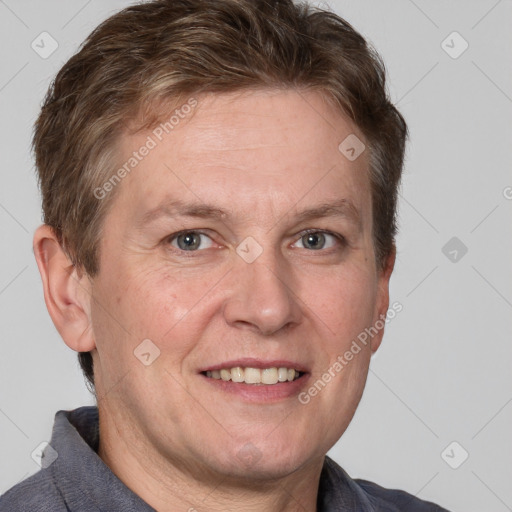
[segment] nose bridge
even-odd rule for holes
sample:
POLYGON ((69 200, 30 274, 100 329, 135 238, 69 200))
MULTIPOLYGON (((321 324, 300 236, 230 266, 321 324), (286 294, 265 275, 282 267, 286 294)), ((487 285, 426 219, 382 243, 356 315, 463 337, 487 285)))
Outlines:
POLYGON ((231 325, 240 327, 249 325, 265 334, 271 334, 291 323, 298 323, 300 319, 300 309, 293 291, 292 273, 287 271, 287 265, 279 250, 270 246, 264 247, 248 236, 237 248, 237 253, 231 278, 233 282, 232 291, 224 306, 224 315, 227 322, 231 325))

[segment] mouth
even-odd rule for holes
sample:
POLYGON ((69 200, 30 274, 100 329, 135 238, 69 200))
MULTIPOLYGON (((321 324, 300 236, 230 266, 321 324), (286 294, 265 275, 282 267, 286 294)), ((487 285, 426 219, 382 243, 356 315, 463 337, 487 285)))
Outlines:
POLYGON ((211 385, 217 392, 228 393, 232 396, 236 396, 244 401, 256 403, 268 403, 278 401, 296 396, 307 383, 310 374, 307 368, 295 362, 282 360, 276 361, 265 361, 252 358, 246 358, 239 360, 226 362, 221 364, 202 369, 199 373, 204 378, 205 382, 211 385))
POLYGON ((294 368, 282 367, 276 367, 260 368, 236 366, 237 367, 224 368, 213 370, 208 370, 201 373, 208 378, 225 381, 230 381, 236 383, 242 383, 254 385, 275 385, 279 383, 292 382, 300 378, 304 373, 294 368))

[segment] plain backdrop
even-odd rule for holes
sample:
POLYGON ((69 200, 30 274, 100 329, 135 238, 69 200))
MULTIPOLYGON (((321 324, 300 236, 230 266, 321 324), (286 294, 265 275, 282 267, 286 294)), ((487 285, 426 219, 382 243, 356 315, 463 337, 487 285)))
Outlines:
MULTIPOLYGON (((399 301, 404 308, 387 326, 383 344, 372 360, 365 394, 351 426, 329 454, 353 476, 372 480, 386 487, 401 488, 457 512, 502 512, 512 509, 512 402, 512 285, 512 199, 512 2, 508 0, 453 1, 429 0, 331 0, 330 7, 356 27, 381 53, 388 69, 390 94, 409 124, 411 134, 400 200, 398 256, 391 287, 391 301, 399 301)), ((47 314, 31 244, 33 231, 41 221, 41 210, 30 147, 32 127, 45 92, 53 76, 97 23, 131 2, 118 0, 1 0, 0 5, 0 148, 1 152, 0 227, 2 246, 0 258, 0 434, 0 493, 39 469, 30 454, 41 442, 49 440, 55 411, 93 403, 79 370, 75 354, 64 345, 47 314), (45 53, 32 48, 45 37, 45 53)))

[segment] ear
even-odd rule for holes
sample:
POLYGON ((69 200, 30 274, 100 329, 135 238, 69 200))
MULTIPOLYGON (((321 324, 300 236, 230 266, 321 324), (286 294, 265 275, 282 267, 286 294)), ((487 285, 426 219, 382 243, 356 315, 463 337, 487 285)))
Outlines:
POLYGON ((95 348, 95 343, 90 319, 91 283, 85 272, 79 273, 62 248, 52 228, 47 225, 41 225, 35 232, 33 242, 34 253, 42 280, 46 306, 56 328, 67 345, 72 349, 78 352, 87 352, 95 348))
POLYGON ((376 307, 376 316, 373 323, 380 327, 377 334, 371 338, 371 349, 372 353, 375 353, 381 344, 384 333, 384 329, 385 321, 389 306, 389 284, 391 275, 393 271, 396 258, 396 248, 394 245, 386 260, 383 268, 379 270, 378 281, 378 285, 376 307))

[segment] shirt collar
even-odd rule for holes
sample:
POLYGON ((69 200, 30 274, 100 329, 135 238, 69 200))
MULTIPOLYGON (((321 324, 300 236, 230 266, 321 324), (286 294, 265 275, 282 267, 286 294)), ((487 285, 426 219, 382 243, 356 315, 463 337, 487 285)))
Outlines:
POLYGON ((121 482, 96 453, 99 440, 99 424, 98 409, 94 407, 82 407, 71 411, 59 411, 56 415, 50 444, 56 450, 58 457, 49 468, 66 504, 70 510, 122 510, 128 512, 155 512, 150 506, 121 482))

